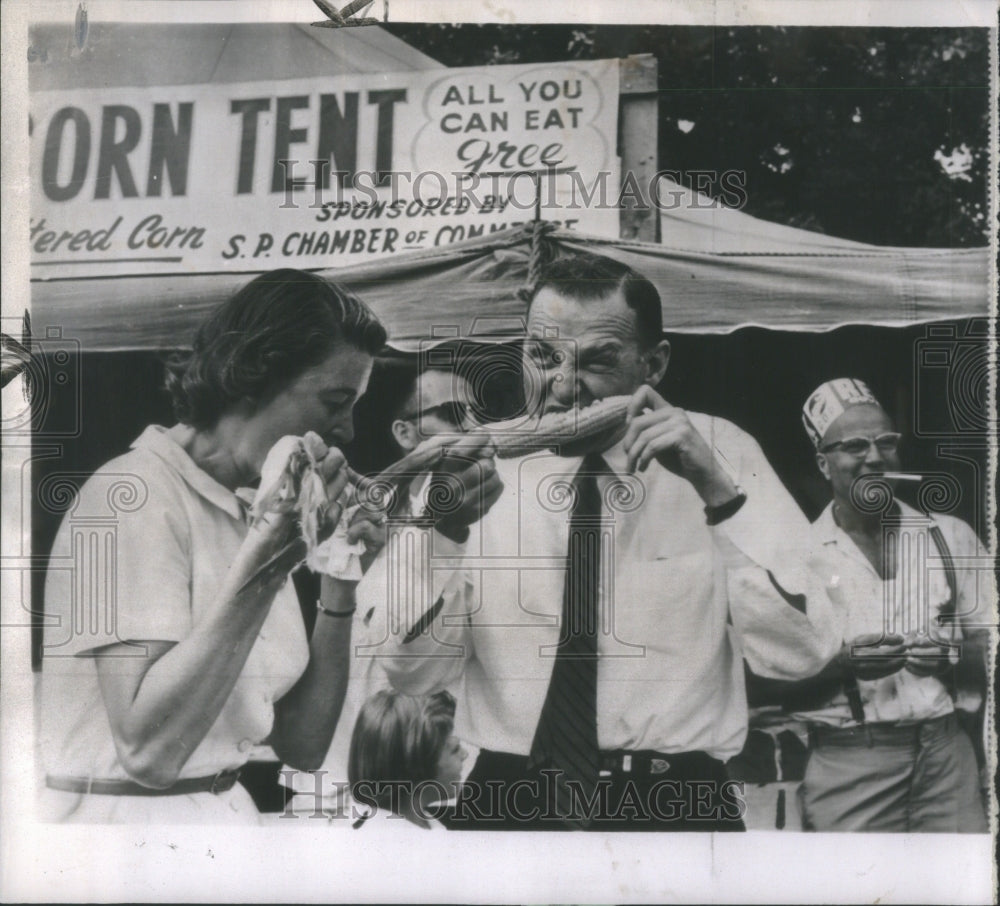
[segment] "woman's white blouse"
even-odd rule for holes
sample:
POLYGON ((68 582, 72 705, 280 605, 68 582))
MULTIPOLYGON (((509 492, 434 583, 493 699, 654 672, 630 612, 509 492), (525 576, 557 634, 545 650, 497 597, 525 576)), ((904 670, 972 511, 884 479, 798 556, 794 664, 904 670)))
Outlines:
MULTIPOLYGON (((68 509, 55 542, 46 581, 42 689, 42 751, 48 774, 107 779, 128 779, 117 755, 94 661, 103 646, 135 643, 136 656, 142 656, 141 641, 179 642, 191 634, 213 600, 248 530, 239 498, 199 468, 161 426, 149 426, 126 454, 109 462, 88 479, 68 509)), ((181 770, 181 778, 202 777, 245 764, 252 749, 271 733, 275 702, 291 688, 306 668, 310 651, 294 586, 289 582, 279 591, 244 668, 218 718, 181 770)), ((89 800, 112 800, 124 797, 94 795, 89 800)), ((211 682, 210 669, 203 680, 211 682)))

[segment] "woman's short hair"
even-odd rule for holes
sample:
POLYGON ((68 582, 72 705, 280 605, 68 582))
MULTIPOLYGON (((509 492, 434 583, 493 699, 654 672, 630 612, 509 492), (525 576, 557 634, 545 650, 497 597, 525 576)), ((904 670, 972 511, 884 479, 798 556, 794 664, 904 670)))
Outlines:
POLYGON ((554 259, 543 266, 531 290, 529 307, 541 289, 548 287, 567 297, 583 302, 603 299, 621 289, 626 303, 634 312, 637 336, 641 346, 648 347, 661 342, 663 329, 663 319, 660 295, 651 281, 623 263, 606 257, 587 253, 577 253, 554 259))
POLYGON ((323 360, 338 340, 375 356, 386 343, 385 327, 363 302, 343 287, 317 275, 292 269, 280 269, 256 277, 209 314, 196 333, 191 352, 176 355, 167 362, 167 385, 178 421, 200 428, 212 427, 229 406, 244 398, 259 399, 323 360))
POLYGON ((372 784, 372 796, 381 808, 390 808, 392 788, 380 785, 389 782, 402 782, 414 785, 435 778, 440 758, 454 725, 455 699, 446 691, 427 696, 412 696, 393 690, 383 690, 370 697, 362 708, 355 724, 350 746, 348 765, 348 779, 352 788, 361 781, 372 784))

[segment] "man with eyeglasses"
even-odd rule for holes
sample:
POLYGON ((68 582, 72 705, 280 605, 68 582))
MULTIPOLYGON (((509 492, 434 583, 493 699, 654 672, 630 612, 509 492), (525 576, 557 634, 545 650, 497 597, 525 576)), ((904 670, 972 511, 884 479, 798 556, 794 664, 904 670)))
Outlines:
MULTIPOLYGON (((354 654, 342 712, 322 769, 311 775, 286 771, 286 778, 297 794, 289 810, 309 817, 319 812, 338 818, 335 824, 349 826, 354 813, 345 787, 351 736, 358 713, 370 696, 389 685, 378 656, 380 643, 386 638, 390 576, 394 569, 402 569, 399 551, 381 550, 357 587, 357 605, 352 633, 354 654), (397 563, 390 566, 389 557, 396 557, 397 563)), ((435 436, 465 434, 471 424, 468 411, 469 388, 466 379, 453 371, 434 369, 420 370, 416 363, 380 364, 371 381, 364 411, 378 416, 381 425, 366 425, 373 438, 383 445, 390 436, 396 448, 392 460, 412 451, 421 443, 435 436)), ((426 511, 431 472, 413 476, 402 486, 392 509, 392 518, 403 521, 422 518, 426 511)), ((456 583, 466 581, 463 572, 441 571, 434 578, 444 591, 456 583)), ((413 536, 430 531, 415 525, 404 530, 413 536)))
MULTIPOLYGON (((466 379, 453 371, 430 369, 412 377, 408 384, 410 388, 399 405, 390 409, 391 420, 390 431, 396 444, 403 454, 413 451, 421 442, 438 435, 464 433, 470 426, 468 406, 469 390, 466 379)), ((426 476, 421 481, 411 484, 411 495, 419 495, 426 486, 426 476)), ((419 508, 414 498, 414 516, 419 508)))
POLYGON ((985 817, 978 789, 975 753, 958 722, 956 708, 975 708, 985 676, 982 618, 988 593, 986 573, 977 589, 977 572, 967 566, 984 553, 973 530, 955 517, 922 514, 894 498, 893 487, 900 479, 899 432, 866 383, 845 377, 822 384, 808 399, 803 410, 803 423, 817 450, 816 463, 831 487, 833 499, 811 528, 815 563, 839 613, 845 644, 820 675, 791 688, 786 703, 809 726, 810 754, 799 797, 804 829, 822 831, 939 832, 986 832, 985 817))

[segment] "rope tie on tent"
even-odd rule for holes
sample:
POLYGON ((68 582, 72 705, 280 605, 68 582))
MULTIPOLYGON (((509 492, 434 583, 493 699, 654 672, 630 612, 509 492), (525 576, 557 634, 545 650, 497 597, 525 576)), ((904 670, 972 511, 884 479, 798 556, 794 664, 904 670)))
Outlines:
POLYGON ((528 270, 525 286, 517 291, 518 298, 524 302, 528 302, 540 276, 542 266, 552 259, 552 250, 550 244, 544 241, 545 235, 553 232, 558 228, 555 223, 536 219, 529 224, 530 234, 530 248, 528 270))

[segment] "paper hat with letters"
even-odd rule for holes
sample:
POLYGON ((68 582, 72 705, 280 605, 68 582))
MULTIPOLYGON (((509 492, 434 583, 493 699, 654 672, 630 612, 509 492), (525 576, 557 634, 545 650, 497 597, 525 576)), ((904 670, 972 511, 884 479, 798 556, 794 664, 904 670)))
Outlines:
POLYGON ((849 407, 862 404, 880 405, 869 387, 862 380, 850 378, 839 378, 827 382, 818 387, 810 396, 803 407, 802 418, 806 431, 816 447, 819 447, 825 434, 834 421, 849 407))

